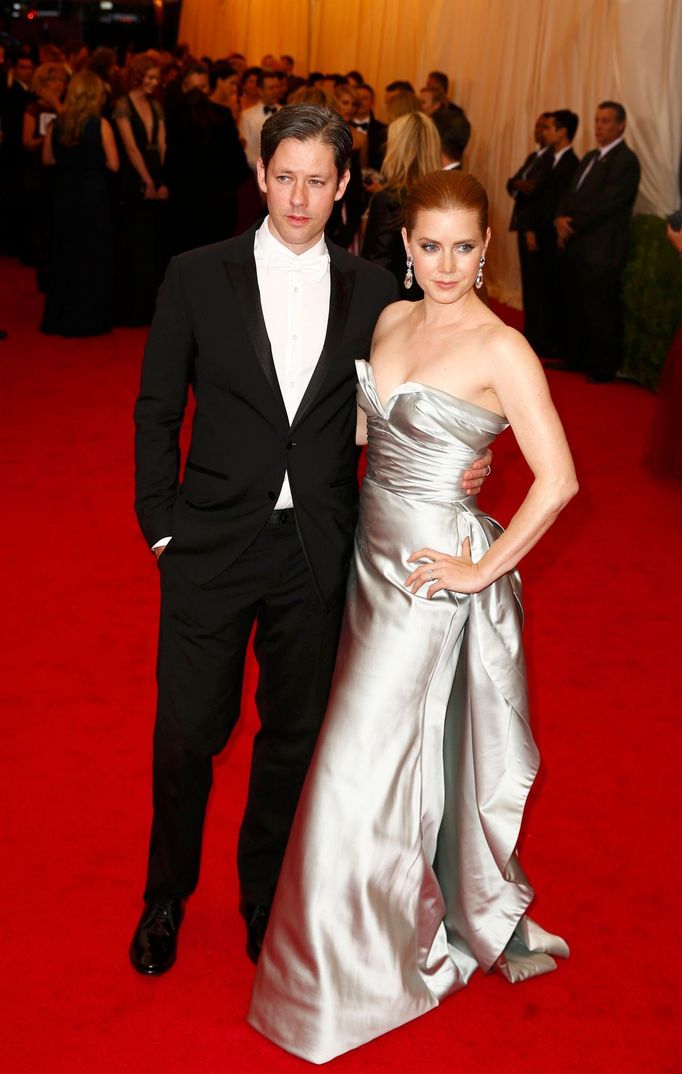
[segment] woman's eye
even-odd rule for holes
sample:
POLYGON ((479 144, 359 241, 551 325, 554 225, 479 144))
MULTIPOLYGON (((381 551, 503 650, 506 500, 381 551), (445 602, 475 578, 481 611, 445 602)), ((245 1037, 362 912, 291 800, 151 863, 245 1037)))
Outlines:
POLYGON ((464 243, 458 247, 458 251, 465 254, 469 253, 474 249, 473 245, 468 243, 464 243))
POLYGON ((426 243, 421 245, 421 249, 428 253, 432 253, 438 249, 437 245, 434 243, 426 243))

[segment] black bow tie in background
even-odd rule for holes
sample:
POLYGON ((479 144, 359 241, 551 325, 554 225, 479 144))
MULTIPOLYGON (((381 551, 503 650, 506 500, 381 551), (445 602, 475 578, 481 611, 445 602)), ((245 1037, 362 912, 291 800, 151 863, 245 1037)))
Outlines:
POLYGON ((368 134, 369 124, 369 120, 366 121, 359 121, 352 124, 356 129, 368 134))

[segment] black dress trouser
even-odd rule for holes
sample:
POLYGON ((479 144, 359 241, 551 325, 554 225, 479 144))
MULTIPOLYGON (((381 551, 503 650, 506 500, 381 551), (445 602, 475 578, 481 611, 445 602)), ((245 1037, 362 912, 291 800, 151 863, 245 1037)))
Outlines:
POLYGON ((576 369, 600 378, 613 377, 621 365, 623 357, 623 337, 621 297, 622 266, 589 264, 569 253, 563 257, 563 273, 566 314, 564 325, 566 343, 565 349, 569 363, 576 369))
POLYGON ((326 707, 338 642, 343 605, 342 594, 332 610, 322 608, 299 539, 293 511, 275 512, 267 526, 237 561, 212 582, 198 587, 181 576, 173 557, 172 545, 159 559, 162 594, 157 671, 158 701, 154 741, 153 797, 154 808, 145 899, 151 900, 190 895, 198 880, 204 817, 212 781, 212 760, 224 747, 239 716, 245 658, 252 627, 255 622, 254 650, 260 668, 256 699, 261 725, 255 737, 247 802, 239 837, 238 866, 242 896, 250 903, 270 905, 299 796, 326 707))

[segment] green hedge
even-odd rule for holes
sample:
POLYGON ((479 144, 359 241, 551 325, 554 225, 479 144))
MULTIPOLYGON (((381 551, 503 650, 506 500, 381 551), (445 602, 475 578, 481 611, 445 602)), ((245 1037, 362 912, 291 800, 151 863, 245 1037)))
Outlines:
POLYGON ((654 215, 638 215, 633 218, 631 251, 623 275, 624 362, 621 372, 653 390, 657 387, 664 362, 676 329, 682 318, 682 259, 667 240, 665 222, 654 215))

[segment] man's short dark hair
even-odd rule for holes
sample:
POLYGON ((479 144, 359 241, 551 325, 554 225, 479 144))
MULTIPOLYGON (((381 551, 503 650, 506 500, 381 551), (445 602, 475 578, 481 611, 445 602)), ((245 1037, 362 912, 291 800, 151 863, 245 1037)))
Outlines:
POLYGON ((440 136, 442 149, 445 156, 452 160, 460 161, 471 136, 471 125, 464 113, 451 112, 445 109, 441 109, 431 116, 440 136))
POLYGON ((280 143, 289 138, 302 142, 318 140, 332 149, 336 168, 339 180, 349 168, 353 141, 350 129, 339 114, 326 107, 302 103, 286 105, 266 120, 261 132, 261 158, 266 171, 280 143))
POLYGON ((411 82, 403 80, 395 80, 387 85, 385 88, 386 92, 404 91, 414 93, 414 89, 411 82))
POLYGON ((363 82, 358 85, 355 89, 360 89, 364 90, 369 91, 373 99, 375 96, 375 92, 372 86, 367 83, 363 82))
POLYGON ((314 71, 309 73, 307 80, 307 86, 313 86, 320 81, 324 81, 326 77, 323 72, 319 71, 314 71))
POLYGON ((626 112, 623 105, 615 101, 607 100, 597 105, 598 109, 611 109, 615 111, 617 123, 626 123, 626 112))
POLYGON ((556 129, 565 129, 568 140, 572 142, 575 136, 579 123, 579 118, 577 114, 567 109, 560 109, 550 113, 548 117, 554 120, 556 129))
POLYGON ((288 54, 282 54, 280 57, 281 60, 285 60, 286 61, 292 65, 293 68, 295 61, 294 57, 288 54))
POLYGON ((347 72, 346 76, 346 80, 353 79, 356 83, 360 84, 364 84, 364 79, 361 73, 358 70, 354 69, 347 72))
POLYGON ((250 66, 245 68, 240 77, 240 84, 243 85, 249 77, 254 76, 252 75, 260 76, 262 69, 258 66, 250 66))
POLYGON ((218 60, 212 66, 209 73, 209 82, 211 90, 215 90, 218 81, 227 79, 236 75, 236 72, 228 60, 218 60))
POLYGON ((449 85, 449 80, 447 74, 440 71, 437 70, 429 72, 427 78, 437 83, 437 84, 442 90, 447 97, 449 85))

